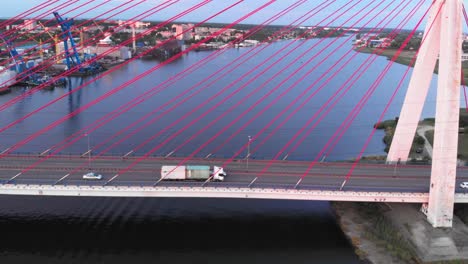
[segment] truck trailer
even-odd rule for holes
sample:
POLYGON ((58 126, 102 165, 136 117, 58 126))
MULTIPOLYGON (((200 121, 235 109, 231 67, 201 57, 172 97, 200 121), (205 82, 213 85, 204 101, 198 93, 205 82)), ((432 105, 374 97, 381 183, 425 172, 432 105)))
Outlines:
POLYGON ((170 180, 177 181, 175 180, 184 181, 205 181, 211 178, 211 180, 216 181, 224 181, 224 178, 226 175, 223 168, 215 166, 214 165, 213 170, 210 170, 210 166, 202 165, 197 165, 175 166, 165 166, 167 165, 161 167, 161 180, 170 180))

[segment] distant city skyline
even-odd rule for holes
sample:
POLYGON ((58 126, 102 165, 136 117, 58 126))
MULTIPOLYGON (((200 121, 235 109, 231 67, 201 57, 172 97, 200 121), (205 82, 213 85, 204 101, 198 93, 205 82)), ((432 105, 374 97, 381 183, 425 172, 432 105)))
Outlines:
MULTIPOLYGON (((108 10, 125 2, 129 2, 126 7, 142 0, 128 1, 130 0, 113 0, 102 7, 97 8, 93 8, 106 0, 96 0, 91 3, 83 7, 76 11, 71 12, 65 15, 67 17, 73 17, 86 10, 91 8, 93 9, 85 15, 78 16, 81 18, 93 18, 96 16, 100 16, 98 19, 107 18, 118 11, 112 12, 103 16, 100 15, 108 10)), ((268 2, 268 0, 263 0, 259 1, 244 1, 233 8, 211 20, 210 22, 225 23, 232 22, 255 9, 268 2)), ((176 21, 198 22, 203 20, 226 7, 237 2, 234 0, 228 0, 224 1, 214 1, 188 15, 184 16, 176 21)), ((5 18, 13 17, 33 7, 45 2, 45 0, 23 0, 21 1, 6 1, 0 11, 0 17, 5 18)), ((149 21, 159 21, 166 20, 203 1, 201 0, 182 0, 157 14, 143 19, 149 21)), ((242 22, 242 24, 257 24, 261 23, 294 3, 294 1, 277 1, 272 4, 263 10, 242 22)), ((285 25, 290 23, 326 0, 316 1, 309 0, 283 17, 277 20, 274 24, 285 25)), ((113 19, 128 19, 138 15, 155 6, 166 1, 160 0, 147 0, 139 5, 112 18, 113 19)), ((327 21, 320 23, 325 17, 338 10, 342 6, 349 2, 349 0, 336 0, 333 4, 302 25, 328 25, 327 21)), ((379 15, 375 22, 371 22, 368 27, 374 26, 387 14, 394 8, 401 5, 403 1, 392 1, 388 0, 383 2, 374 12, 370 14, 360 23, 353 27, 360 27, 384 7, 391 3, 390 7, 385 11, 379 15)), ((364 14, 355 15, 359 10, 371 2, 368 1, 362 1, 343 16, 331 23, 331 26, 338 26, 351 17, 353 17, 350 21, 346 23, 346 26, 352 26, 354 22, 364 14)), ((413 28, 424 13, 429 7, 433 0, 427 0, 407 24, 404 28, 413 28)), ((405 12, 399 12, 398 16, 395 22, 390 23, 388 27, 395 27, 412 8, 419 2, 415 0, 411 2, 405 12)), ((58 11, 64 13, 90 0, 81 0, 76 3, 58 11)), ((36 13, 28 17, 35 17, 52 8, 47 7, 36 13)), ((61 0, 51 6, 57 6, 63 3, 69 2, 69 0, 61 0)), ((379 3, 374 2, 366 10, 366 12, 379 3)), ((117 10, 125 9, 124 7, 117 10)))

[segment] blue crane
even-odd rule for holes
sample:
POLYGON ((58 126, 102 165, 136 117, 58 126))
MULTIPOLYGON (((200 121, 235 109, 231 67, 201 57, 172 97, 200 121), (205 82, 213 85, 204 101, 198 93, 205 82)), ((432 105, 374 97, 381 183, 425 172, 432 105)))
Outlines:
POLYGON ((27 64, 23 57, 18 52, 11 42, 4 34, 0 33, 0 38, 5 44, 6 48, 10 54, 15 65, 15 70, 17 73, 16 79, 25 84, 34 86, 39 85, 46 83, 52 86, 57 85, 63 83, 63 80, 59 80, 52 83, 50 76, 40 74, 36 72, 37 67, 35 65, 31 65, 27 64))
POLYGON ((78 67, 80 74, 93 74, 101 71, 102 67, 97 63, 95 62, 83 64, 83 62, 80 58, 79 54, 76 47, 76 44, 73 38, 71 29, 74 23, 73 19, 66 19, 62 18, 58 12, 53 12, 53 16, 54 15, 62 30, 62 34, 61 35, 64 45, 66 60, 67 65, 68 69, 72 69, 74 67, 78 67), (71 46, 71 51, 69 48, 69 42, 71 46))
POLYGON ((2 39, 5 44, 6 49, 7 49, 11 56, 13 61, 15 64, 15 68, 17 73, 20 74, 24 73, 27 69, 26 63, 25 63, 23 58, 17 51, 9 39, 8 39, 3 35, 5 34, 0 33, 0 39, 2 39))
POLYGON ((0 32, 0 37, 4 42, 6 48, 10 54, 15 65, 15 70, 17 73, 16 79, 21 81, 21 82, 33 85, 38 85, 48 81, 51 79, 45 76, 42 76, 34 71, 35 66, 28 65, 22 56, 18 52, 9 39, 4 35, 0 32))

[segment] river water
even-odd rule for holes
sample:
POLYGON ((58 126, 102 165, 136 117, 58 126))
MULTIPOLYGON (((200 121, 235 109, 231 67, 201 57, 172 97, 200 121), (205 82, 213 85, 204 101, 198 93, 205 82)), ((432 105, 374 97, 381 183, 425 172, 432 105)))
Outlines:
MULTIPOLYGON (((335 222, 334 216, 327 202, 177 199, 69 198, 39 197, 4 197, 0 198, 0 226, 2 231, 0 263, 128 263, 133 261, 143 263, 360 263, 335 222)), ((137 134, 111 150, 113 154, 127 153, 155 133, 161 134, 134 153, 141 154, 167 141, 165 145, 154 150, 153 155, 166 155, 201 129, 206 129, 192 141, 174 152, 174 156, 187 156, 229 124, 233 125, 194 156, 203 157, 210 153, 217 157, 232 157, 250 136, 258 135, 252 143, 252 159, 271 159, 323 104, 354 72, 369 55, 360 54, 307 103, 302 95, 295 106, 305 102, 305 106, 268 140, 261 143, 273 129, 260 130, 312 83, 323 84, 322 75, 331 76, 336 70, 327 73, 326 69, 335 63, 350 47, 351 43, 346 43, 345 47, 331 53, 325 64, 302 80, 298 86, 282 97, 282 92, 326 56, 319 50, 335 39, 328 39, 317 45, 320 40, 308 41, 265 73, 259 73, 274 62, 264 65, 247 78, 230 87, 230 83, 291 42, 285 41, 274 43, 253 59, 212 85, 202 89, 190 99, 137 134), (254 109, 248 109, 296 69, 304 65, 313 56, 317 57, 254 109), (273 106, 238 134, 236 130, 242 128, 243 122, 233 122, 239 115, 245 123, 276 98, 280 98, 273 106), (303 52, 300 58, 256 93, 248 95, 303 52), (165 130, 167 125, 188 113, 199 116, 206 110, 209 114, 198 120, 191 117, 165 130), (230 88, 218 99, 208 99, 226 87, 230 88), (246 87, 233 95, 227 95, 245 83, 246 87), (221 115, 225 115, 215 125, 209 123, 221 115), (183 131, 184 127, 189 127, 172 140, 173 134, 183 131), (223 102, 213 110, 207 109, 219 102, 223 102), (230 110, 237 102, 242 102, 236 109, 230 110), (207 104, 194 110, 201 103, 207 104)), ((45 133, 14 151, 38 153, 61 141, 131 99, 136 97, 210 54, 212 52, 192 52, 152 73, 45 133)), ((158 62, 137 60, 96 81, 4 132, 0 138, 0 148, 5 149, 31 135, 61 117, 91 102, 137 75, 155 66, 158 62)), ((172 85, 106 125, 90 134, 90 144, 94 146, 105 140, 122 128, 158 107, 163 107, 151 116, 156 116, 177 103, 164 104, 251 49, 231 49, 194 73, 172 85)), ((281 153, 280 158, 289 153, 288 158, 295 160, 313 160, 387 64, 386 58, 378 58, 376 62, 317 126, 294 151, 281 153)), ((371 130, 405 70, 405 66, 395 64, 343 138, 327 156, 327 160, 342 160, 354 157, 359 153, 371 130)), ((67 87, 31 94, 1 114, 2 124, 8 124, 89 80, 85 79, 71 78, 67 87)), ((383 154, 382 133, 378 132, 364 154, 369 155, 383 154)), ((397 95, 385 118, 393 118, 398 115, 404 95, 404 89, 397 95)), ((87 140, 83 138, 60 153, 79 153, 87 150, 87 140)), ((434 116, 434 89, 431 90, 423 116, 434 116)), ((0 97, 1 104, 23 93, 28 93, 28 89, 14 88, 12 93, 0 97)), ((275 59, 280 59, 290 48, 276 54, 275 59)), ((245 151, 240 151, 237 157, 245 157, 245 151)), ((342 39, 330 47, 337 47, 342 39)), ((273 124, 280 124, 284 116, 273 124)), ((408 77, 402 86, 407 87, 408 77)))

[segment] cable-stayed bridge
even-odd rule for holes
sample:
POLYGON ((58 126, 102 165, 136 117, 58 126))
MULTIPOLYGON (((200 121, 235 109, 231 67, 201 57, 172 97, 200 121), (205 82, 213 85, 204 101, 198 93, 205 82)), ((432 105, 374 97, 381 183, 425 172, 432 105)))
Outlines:
MULTIPOLYGON (((61 115, 25 136, 19 135, 6 145, 0 155, 0 194, 46 195, 217 197, 428 203, 428 219, 436 226, 451 226, 454 203, 466 203, 465 195, 459 185, 466 178, 464 168, 457 167, 460 98, 463 82, 461 64, 462 18, 468 19, 462 1, 345 1, 326 0, 321 2, 302 0, 280 5, 278 1, 262 1, 253 5, 241 0, 220 4, 210 0, 186 3, 176 0, 160 1, 142 9, 139 14, 131 13, 129 21, 74 45, 72 35, 77 35, 80 28, 118 18, 147 1, 128 1, 116 5, 106 1, 69 1, 49 0, 0 24, 6 29, 2 37, 9 43, 27 42, 40 27, 32 23, 18 26, 17 22, 25 17, 35 20, 46 20, 44 24, 54 23, 51 13, 79 18, 93 16, 72 26, 72 19, 57 20, 54 25, 66 24, 57 36, 65 42, 61 44, 51 37, 50 44, 66 46, 36 67, 18 73, 15 82, 30 82, 33 75, 42 73, 64 58, 75 57, 78 63, 68 64, 65 70, 33 88, 1 103, 0 112, 8 111, 58 80, 73 75, 85 75, 97 73, 87 69, 99 60, 124 47, 136 48, 136 42, 171 30, 174 23, 196 14, 199 21, 181 28, 166 38, 158 39, 152 47, 108 71, 84 79, 80 85, 41 105, 32 111, 0 125, 0 135, 27 122, 38 122, 36 114, 53 109, 54 105, 146 54, 171 42, 189 37, 195 40, 196 29, 221 17, 236 14, 224 27, 212 31, 172 57, 112 88, 85 104, 61 115), (416 37, 421 47, 408 64, 416 64, 412 74, 410 66, 394 84, 392 95, 383 105, 376 123, 383 121, 396 93, 403 88, 406 77, 412 76, 388 158, 389 165, 363 165, 360 161, 376 130, 370 127, 368 138, 350 163, 323 163, 322 159, 330 154, 353 124, 402 52, 409 49, 416 37), (116 107, 93 122, 89 122, 66 138, 47 147, 39 156, 19 157, 14 154, 49 132, 92 107, 98 107, 120 92, 212 41, 218 41, 226 36, 224 45, 190 67, 166 77, 162 82, 116 107), (353 99, 356 103, 349 112, 344 113, 335 130, 306 163, 286 160, 318 128, 320 123, 348 93, 382 53, 402 35, 402 40, 385 67, 361 96, 353 99), (167 102, 135 117, 133 121, 113 127, 120 117, 185 78, 195 75, 213 60, 269 25, 275 24, 288 22, 265 40, 226 65, 217 68, 185 90, 167 98, 167 102), (432 166, 411 166, 406 164, 437 59, 439 68, 438 90, 432 166), (167 182, 160 179, 161 165, 181 166, 194 163, 222 166, 229 173, 224 182, 167 182), (292 131, 285 142, 273 142, 280 147, 271 160, 260 162, 249 159, 262 146, 290 120, 302 115, 301 110, 322 90, 333 91, 308 115, 299 130, 292 131), (232 150, 232 157, 220 160, 195 158, 217 144, 209 153, 216 153, 253 123, 262 123, 263 127, 253 132, 242 146, 232 150), (164 119, 164 127, 128 148, 128 154, 114 159, 102 159, 105 155, 151 125, 164 119), (97 56, 85 56, 87 47, 97 45, 99 40, 129 28, 134 30, 130 37, 97 56), (361 48, 349 45, 359 32, 361 39, 373 39, 383 34, 386 38, 363 63, 354 64, 361 48), (194 139, 207 135, 208 139, 197 143, 194 151, 180 159, 155 159, 151 156, 169 144, 176 152, 188 145, 194 145, 194 139), (57 155, 75 144, 84 144, 82 139, 88 139, 88 160, 77 157, 67 159, 57 155), (152 16, 164 16, 169 18, 136 33, 136 21, 148 19, 152 16), (287 37, 293 41, 260 60, 259 54, 276 41, 287 37), (80 178, 90 167, 105 174, 103 181, 87 182, 80 178), (106 139, 91 147, 89 143, 90 134, 101 130, 112 131, 106 139), (204 90, 214 86, 220 88, 187 109, 186 103, 204 90), (260 23, 236 36, 236 26, 251 21, 255 16, 260 23), (346 65, 355 65, 355 71, 344 79, 340 74, 346 65), (233 77, 234 70, 241 67, 248 69, 228 82, 223 77, 233 77), (337 50, 347 50, 336 62, 329 62, 337 50), (286 104, 280 103, 298 87, 302 90, 296 96, 289 99, 286 104), (319 77, 310 83, 304 81, 312 72, 320 72, 319 77), (315 36, 320 39, 314 45, 302 46, 315 36), (166 114, 178 111, 178 116, 167 120, 166 114), (418 30, 426 23, 425 34, 418 35, 418 30), (333 80, 339 80, 339 85, 329 85, 333 80), (271 112, 272 107, 279 107, 281 111, 271 112), (228 122, 222 126, 216 125, 222 120, 228 122), (213 116, 208 123, 204 121, 207 116, 213 116), (188 136, 183 132, 195 128, 188 136), (246 94, 241 98, 235 97, 242 92, 246 94), (248 154, 239 161, 242 153, 248 154)), ((1 54, 11 56, 3 62, 3 73, 24 59, 10 47, 1 54)), ((23 51, 30 57, 41 55, 42 46, 23 51)), ((5 80, 2 87, 13 80, 5 80)))
MULTIPOLYGON (((0 191, 9 194, 87 196, 157 197, 190 197, 280 199, 347 201, 428 203, 428 190, 430 167, 423 165, 406 165, 362 164, 358 166, 352 179, 344 191, 337 190, 353 163, 320 163, 312 169, 299 186, 295 186, 309 162, 285 161, 276 162, 271 169, 253 183, 251 182, 260 175, 262 169, 268 160, 260 161, 252 160, 247 168, 246 160, 239 160, 229 166, 229 173, 224 182, 168 181, 160 181, 160 174, 162 165, 177 165, 180 159, 174 158, 150 158, 140 163, 131 171, 119 177, 114 176, 136 158, 108 157, 97 160, 92 164, 92 170, 105 176, 102 181, 85 180, 81 176, 89 170, 80 166, 87 161, 79 156, 62 156, 44 162, 33 170, 13 178, 14 174, 25 167, 25 163, 41 159, 36 156, 17 156, 3 159, 0 166, 0 178, 3 184, 0 191)), ((224 159, 193 159, 189 164, 203 164, 214 165, 222 163, 224 159)), ((462 188, 457 188, 456 203, 468 203, 468 196, 462 188)), ((466 181, 468 177, 468 170, 459 168, 457 181, 466 181)))

